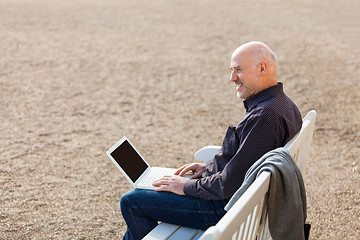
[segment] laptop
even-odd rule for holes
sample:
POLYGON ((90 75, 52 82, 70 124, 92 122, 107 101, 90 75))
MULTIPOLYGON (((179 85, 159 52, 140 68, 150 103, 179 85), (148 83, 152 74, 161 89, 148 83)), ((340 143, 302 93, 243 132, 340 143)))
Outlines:
POLYGON ((125 135, 124 136, 106 152, 107 155, 122 173, 131 184, 134 188, 147 189, 153 189, 157 188, 151 185, 156 180, 166 175, 173 175, 177 169, 171 168, 151 167, 143 158, 140 154, 130 142, 125 135))

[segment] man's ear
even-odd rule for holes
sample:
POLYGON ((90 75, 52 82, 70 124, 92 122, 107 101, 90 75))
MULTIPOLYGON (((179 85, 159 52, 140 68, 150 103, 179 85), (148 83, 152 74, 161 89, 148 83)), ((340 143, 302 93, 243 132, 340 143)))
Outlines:
POLYGON ((260 76, 264 76, 267 70, 267 66, 266 62, 260 62, 258 65, 258 71, 260 75, 260 76))

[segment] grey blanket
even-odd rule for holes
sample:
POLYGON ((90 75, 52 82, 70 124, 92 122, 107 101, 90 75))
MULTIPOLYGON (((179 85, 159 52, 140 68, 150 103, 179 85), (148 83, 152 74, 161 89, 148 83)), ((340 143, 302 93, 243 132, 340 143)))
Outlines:
POLYGON ((242 185, 233 196, 225 207, 224 209, 228 211, 241 196, 256 178, 258 176, 264 171, 269 171, 271 174, 268 199, 268 212, 269 228, 271 236, 274 240, 293 239, 305 239, 304 232, 304 224, 307 216, 306 209, 306 197, 305 188, 301 172, 300 171, 289 152, 284 148, 278 148, 267 153, 255 163, 252 166, 247 172, 245 176, 245 179, 242 185))

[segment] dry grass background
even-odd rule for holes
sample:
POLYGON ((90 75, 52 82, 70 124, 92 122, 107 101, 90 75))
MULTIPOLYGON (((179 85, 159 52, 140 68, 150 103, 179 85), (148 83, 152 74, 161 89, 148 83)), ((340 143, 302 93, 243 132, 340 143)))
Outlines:
POLYGON ((242 103, 235 97, 235 86, 228 81, 230 56, 233 50, 242 43, 257 39, 268 44, 278 54, 279 68, 278 80, 284 82, 285 91, 298 106, 303 116, 312 108, 319 112, 312 146, 310 163, 305 179, 308 197, 308 220, 312 225, 311 239, 360 239, 359 153, 360 143, 360 79, 359 43, 360 2, 356 0, 341 1, 299 0, 231 1, 201 0, 197 1, 163 0, 148 1, 42 0, 0 0, 0 190, 0 239, 120 239, 126 230, 119 208, 119 197, 131 187, 105 155, 105 151, 123 135, 127 135, 151 165, 177 167, 192 160, 192 154, 199 148, 209 144, 220 144, 227 126, 239 122, 244 114, 242 103))

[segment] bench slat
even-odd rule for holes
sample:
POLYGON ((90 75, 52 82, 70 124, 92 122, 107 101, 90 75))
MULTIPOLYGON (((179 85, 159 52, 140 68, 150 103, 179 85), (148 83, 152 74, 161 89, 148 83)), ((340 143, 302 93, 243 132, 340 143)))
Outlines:
POLYGON ((193 239, 193 240, 197 240, 201 237, 204 232, 205 231, 201 231, 197 233, 197 234, 193 239))
POLYGON ((180 227, 175 233, 168 238, 168 240, 176 240, 193 239, 195 237, 200 230, 186 227, 180 227))
POLYGON ((148 234, 142 239, 146 240, 166 240, 177 231, 180 227, 179 225, 175 225, 162 222, 161 224, 160 224, 155 228, 148 234))

